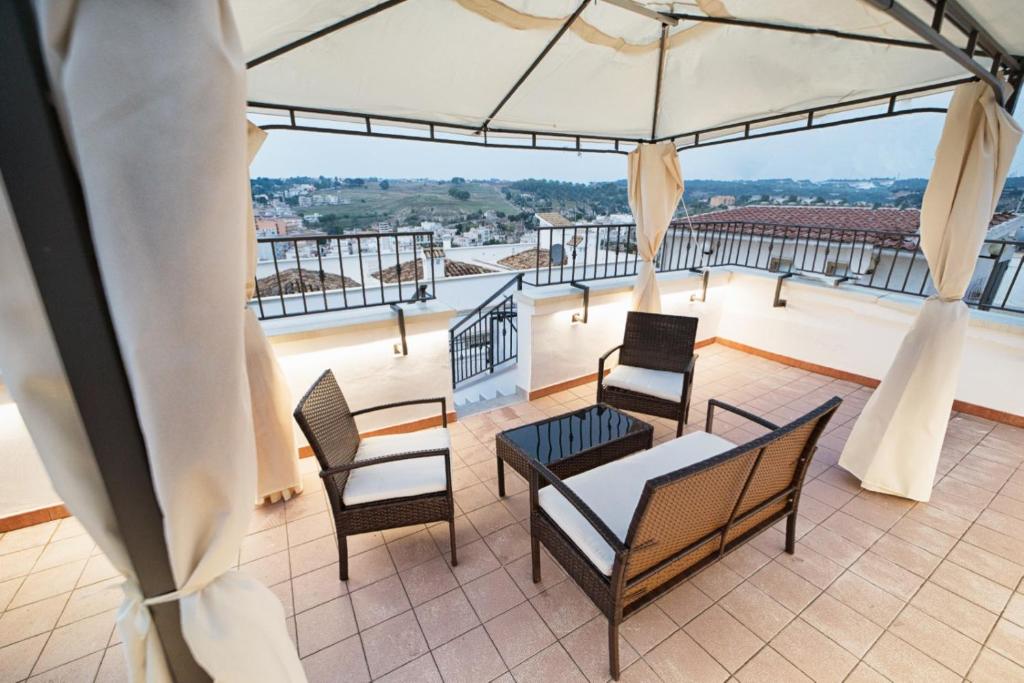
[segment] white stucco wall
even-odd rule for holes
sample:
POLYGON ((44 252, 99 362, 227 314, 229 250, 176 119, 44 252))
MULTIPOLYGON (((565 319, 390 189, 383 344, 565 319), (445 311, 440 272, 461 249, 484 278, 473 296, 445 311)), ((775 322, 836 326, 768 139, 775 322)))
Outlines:
MULTIPOLYGON (((782 297, 789 303, 783 308, 772 307, 776 281, 770 274, 736 271, 728 285, 729 301, 718 328, 717 336, 768 351, 877 379, 884 376, 902 339, 908 331, 923 300, 919 298, 844 286, 837 288, 795 278, 788 279, 783 286, 782 297)), ((972 310, 956 398, 974 404, 1024 416, 1024 393, 1020 389, 1024 381, 1024 321, 1018 316, 972 310)))
POLYGON ((12 400, 2 382, 0 382, 0 518, 55 505, 61 502, 52 486, 16 405, 12 400))
MULTIPOLYGON (((395 355, 393 348, 400 340, 397 318, 389 309, 370 309, 358 315, 347 314, 346 324, 341 326, 329 315, 312 317, 305 325, 291 320, 267 321, 264 326, 286 377, 296 403, 320 374, 327 368, 332 369, 351 408, 356 409, 415 398, 446 397, 449 412, 454 410, 451 385, 447 330, 456 311, 435 302, 405 306, 408 356, 395 355)), ((365 431, 439 415, 439 405, 400 408, 361 416, 358 421, 361 430, 365 431)), ((298 445, 305 445, 306 441, 296 426, 298 445)))

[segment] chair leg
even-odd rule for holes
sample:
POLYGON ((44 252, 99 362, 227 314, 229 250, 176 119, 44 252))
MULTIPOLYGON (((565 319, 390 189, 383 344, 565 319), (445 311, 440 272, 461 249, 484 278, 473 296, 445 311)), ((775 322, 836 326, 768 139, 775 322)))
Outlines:
POLYGON ((794 554, 795 550, 796 533, 797 517, 795 509, 787 518, 786 531, 785 551, 789 554, 794 554))
POLYGON ((612 679, 617 681, 620 677, 619 644, 618 639, 618 624, 609 619, 608 639, 609 658, 610 674, 612 679))
POLYGON ((347 581, 349 577, 348 572, 348 558, 347 537, 339 532, 338 537, 339 573, 339 579, 342 581, 347 581))
POLYGON ((677 421, 677 425, 676 438, 682 436, 683 431, 685 422, 685 418, 681 418, 677 421))
POLYGON ((454 517, 452 516, 449 520, 450 539, 451 559, 451 564, 453 567, 458 565, 457 559, 456 542, 455 536, 454 517))
POLYGON ((541 577, 540 556, 539 541, 535 535, 531 534, 531 549, 532 571, 532 579, 534 583, 538 583, 542 580, 541 577))

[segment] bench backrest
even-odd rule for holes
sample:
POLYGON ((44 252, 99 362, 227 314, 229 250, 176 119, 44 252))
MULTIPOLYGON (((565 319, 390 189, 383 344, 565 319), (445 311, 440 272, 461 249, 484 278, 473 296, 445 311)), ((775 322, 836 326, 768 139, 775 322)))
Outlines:
POLYGON ((624 559, 625 599, 627 603, 659 587, 693 566, 742 542, 754 532, 792 511, 805 473, 819 437, 841 400, 835 397, 808 414, 759 438, 701 462, 650 480, 646 484, 625 541, 628 551, 624 559))
MULTIPOLYGON (((322 469, 353 463, 360 441, 357 425, 345 398, 331 370, 326 370, 316 381, 299 402, 293 414, 302 431, 306 437, 322 469)), ((329 484, 335 484, 342 490, 347 480, 347 473, 324 480, 329 484)))

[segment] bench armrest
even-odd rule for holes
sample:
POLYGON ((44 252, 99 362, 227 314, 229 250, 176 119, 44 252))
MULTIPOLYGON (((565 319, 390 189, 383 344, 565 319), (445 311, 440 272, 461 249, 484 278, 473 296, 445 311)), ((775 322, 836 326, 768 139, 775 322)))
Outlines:
POLYGON ((722 409, 733 413, 756 423, 771 430, 777 430, 779 426, 767 420, 747 411, 715 399, 709 399, 708 404, 707 417, 705 431, 712 434, 714 408, 718 407, 722 409))
POLYGON ((566 485, 544 465, 531 459, 529 463, 531 467, 530 487, 531 491, 531 501, 537 501, 540 480, 544 481, 562 495, 584 518, 598 533, 607 544, 618 554, 625 552, 628 548, 610 529, 590 507, 584 502, 566 485))
POLYGON ((353 417, 372 412, 406 406, 434 403, 439 403, 441 412, 442 426, 447 427, 447 419, 446 400, 443 396, 433 398, 413 399, 364 408, 350 412, 353 417))

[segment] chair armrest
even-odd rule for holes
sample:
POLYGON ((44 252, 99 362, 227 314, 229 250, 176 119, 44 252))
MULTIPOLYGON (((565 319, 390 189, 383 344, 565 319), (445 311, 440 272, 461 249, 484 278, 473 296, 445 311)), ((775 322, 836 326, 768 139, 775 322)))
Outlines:
POLYGON ((597 376, 597 382, 599 389, 599 403, 600 401, 600 390, 603 386, 604 368, 605 363, 612 353, 616 352, 623 347, 623 344, 619 344, 609 350, 599 357, 599 364, 597 376))
POLYGON ((599 357, 599 361, 602 363, 607 360, 610 355, 616 351, 620 350, 625 344, 620 344, 610 349, 601 356, 599 357))
POLYGON ((543 480, 561 494, 584 518, 598 533, 607 544, 618 554, 625 552, 627 548, 624 543, 620 540, 590 507, 584 502, 566 485, 544 465, 531 459, 529 463, 532 468, 530 480, 531 500, 537 500, 539 485, 539 480, 543 480))
POLYGON ((450 454, 450 449, 434 449, 408 452, 367 459, 322 470, 319 474, 320 478, 325 478, 360 468, 392 462, 427 457, 445 456, 447 464, 450 454))
POLYGON ((714 407, 717 407, 738 415, 769 429, 774 430, 780 428, 776 424, 742 409, 720 401, 716 399, 710 399, 708 402, 708 408, 705 432, 712 433, 714 407))
POLYGON ((439 403, 441 408, 442 425, 447 428, 447 419, 446 400, 443 396, 433 398, 413 399, 364 408, 350 412, 353 417, 372 412, 406 406, 433 403, 439 403))
POLYGON ((695 368, 695 364, 698 358, 699 358, 699 354, 694 354, 690 359, 688 363, 686 368, 683 370, 683 374, 690 376, 692 376, 695 368))

